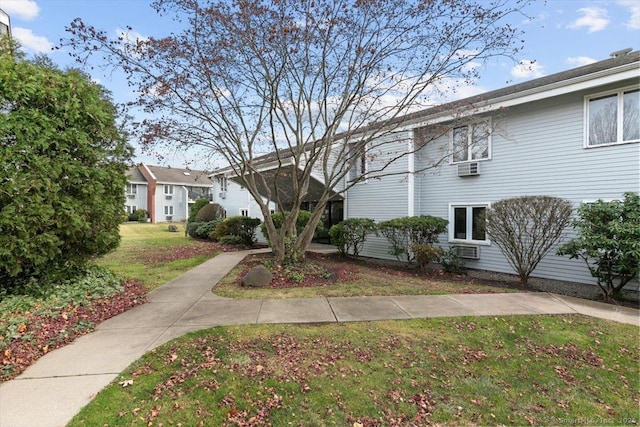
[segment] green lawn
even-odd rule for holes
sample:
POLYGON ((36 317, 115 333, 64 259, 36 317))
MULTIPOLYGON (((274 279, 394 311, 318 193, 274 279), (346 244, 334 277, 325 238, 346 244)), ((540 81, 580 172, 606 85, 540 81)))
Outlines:
POLYGON ((162 346, 138 360, 76 416, 70 426, 170 425, 241 426, 271 425, 276 426, 405 426, 438 424, 459 425, 630 425, 638 422, 640 344, 636 327, 580 316, 511 316, 314 325, 273 325, 220 327, 187 335, 162 346))
POLYGON ((106 267, 122 278, 139 278, 150 291, 172 279, 213 257, 220 252, 219 246, 211 242, 203 242, 185 236, 184 229, 184 224, 175 224, 178 228, 178 232, 168 232, 168 224, 126 223, 120 225, 121 244, 116 250, 96 260, 96 264, 106 267))

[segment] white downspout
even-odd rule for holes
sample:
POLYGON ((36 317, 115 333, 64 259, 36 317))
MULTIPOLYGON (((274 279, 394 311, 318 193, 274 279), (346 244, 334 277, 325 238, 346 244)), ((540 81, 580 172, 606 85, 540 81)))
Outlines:
POLYGON ((408 216, 415 216, 415 162, 414 143, 413 138, 410 138, 408 142, 408 154, 407 158, 408 166, 407 164, 408 171, 407 180, 408 202, 407 210, 408 216))

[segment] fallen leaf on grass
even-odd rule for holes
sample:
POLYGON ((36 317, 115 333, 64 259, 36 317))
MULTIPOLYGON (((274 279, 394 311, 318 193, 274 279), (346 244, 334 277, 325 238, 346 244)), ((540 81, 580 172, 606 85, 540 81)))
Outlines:
POLYGON ((133 379, 128 379, 130 380, 125 380, 118 383, 120 385, 123 387, 127 387, 128 386, 133 385, 133 379))

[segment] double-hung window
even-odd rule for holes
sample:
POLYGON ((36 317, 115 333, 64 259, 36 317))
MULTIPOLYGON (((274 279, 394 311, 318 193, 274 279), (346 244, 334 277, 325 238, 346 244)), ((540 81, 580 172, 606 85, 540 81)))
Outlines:
POLYGON ((126 194, 129 195, 133 195, 137 194, 137 184, 126 183, 126 194))
POLYGON ((164 194, 167 195, 173 195, 173 185, 165 184, 164 187, 164 194))
POLYGON ((640 141, 640 88, 636 87, 586 97, 585 104, 585 147, 594 147, 640 141))
POLYGON ((174 207, 171 205, 165 205, 164 208, 164 214, 169 216, 174 214, 174 207))
POLYGON ((220 191, 225 192, 227 191, 228 187, 228 182, 227 177, 223 176, 220 176, 218 179, 220 186, 220 191))
POLYGON ((479 203, 477 204, 451 204, 449 211, 449 241, 453 243, 482 244, 488 244, 490 243, 485 230, 485 218, 486 210, 490 205, 487 203, 479 203))
POLYGON ((349 146, 349 151, 348 156, 352 163, 351 168, 349 172, 349 180, 352 181, 358 180, 362 178, 366 175, 367 171, 366 144, 362 143, 350 143, 349 146))
POLYGON ((490 158, 491 128, 490 120, 483 121, 456 127, 451 130, 451 163, 457 163, 470 161, 485 160, 490 158))

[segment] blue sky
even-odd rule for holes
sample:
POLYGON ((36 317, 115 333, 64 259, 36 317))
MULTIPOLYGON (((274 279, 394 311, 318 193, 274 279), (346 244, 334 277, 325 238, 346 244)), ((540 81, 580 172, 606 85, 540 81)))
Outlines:
MULTIPOLYGON (((608 58, 611 52, 630 47, 636 50, 640 49, 640 0, 538 0, 526 9, 529 19, 523 16, 512 23, 524 31, 524 48, 517 59, 522 66, 506 60, 500 60, 486 66, 482 71, 482 77, 474 87, 463 88, 454 96, 459 98, 521 82, 608 58)), ((64 29, 74 18, 79 17, 87 24, 100 28, 115 36, 129 25, 141 36, 157 36, 165 34, 171 29, 172 21, 159 18, 151 8, 148 0, 0 0, 0 8, 10 15, 14 39, 19 39, 26 54, 46 53, 59 67, 74 66, 73 61, 65 50, 51 50, 61 39, 68 36, 64 29)), ((170 165, 176 167, 209 168, 216 165, 207 164, 202 155, 194 152, 187 156, 167 152, 163 153, 164 159, 161 163, 153 156, 143 154, 136 148, 137 160, 152 164, 170 165)), ((109 89, 117 102, 125 102, 133 98, 131 90, 118 75, 106 74, 98 69, 89 70, 93 78, 109 89)))

